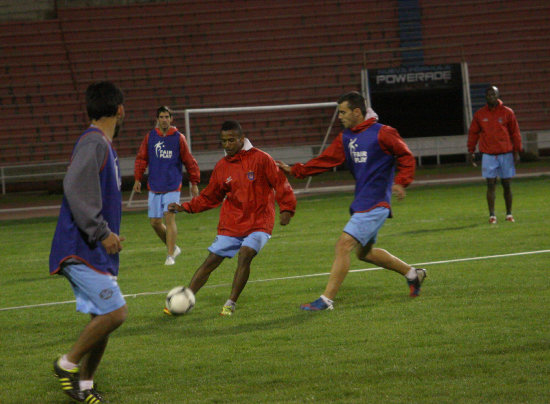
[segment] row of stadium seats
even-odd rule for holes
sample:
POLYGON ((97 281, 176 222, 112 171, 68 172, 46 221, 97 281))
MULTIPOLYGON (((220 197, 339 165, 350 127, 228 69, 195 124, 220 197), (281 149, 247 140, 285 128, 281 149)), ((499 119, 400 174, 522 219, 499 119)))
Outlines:
MULTIPOLYGON (((5 78, 0 84, 0 103, 3 112, 0 118, 0 165, 23 162, 66 159, 76 137, 86 123, 83 93, 90 81, 108 79, 117 82, 125 92, 127 116, 123 135, 115 143, 120 156, 133 157, 143 136, 154 125, 154 110, 165 103, 175 109, 324 102, 331 101, 345 91, 360 89, 360 71, 363 66, 363 51, 371 51, 366 61, 368 68, 399 66, 403 61, 392 50, 400 47, 402 34, 410 29, 408 23, 399 19, 397 1, 381 2, 374 0, 318 0, 266 2, 262 0, 236 0, 231 2, 182 0, 167 4, 151 3, 117 6, 60 9, 56 20, 0 24, 2 74, 5 78), (18 120, 18 140, 6 124, 18 120), (32 153, 19 153, 20 144, 33 145, 32 153)), ((455 63, 465 59, 469 64, 472 85, 493 82, 500 87, 503 100, 515 110, 524 131, 550 128, 544 89, 548 87, 550 38, 546 21, 550 7, 544 0, 488 0, 486 10, 474 1, 462 1, 452 5, 434 0, 420 0, 421 13, 411 13, 411 18, 421 18, 423 51, 422 58, 426 64, 455 63)), ((279 126, 269 121, 256 125, 257 116, 249 114, 237 115, 259 146, 289 142, 319 144, 326 131, 331 111, 283 112, 279 126)), ((194 151, 218 149, 217 133, 222 117, 193 119, 192 131, 194 151)), ((183 118, 177 115, 175 124, 183 130, 183 118)))

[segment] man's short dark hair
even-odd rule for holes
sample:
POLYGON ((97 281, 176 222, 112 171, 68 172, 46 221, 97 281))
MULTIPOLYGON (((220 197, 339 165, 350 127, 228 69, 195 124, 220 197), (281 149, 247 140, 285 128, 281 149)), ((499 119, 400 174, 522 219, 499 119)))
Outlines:
POLYGON ((234 120, 230 120, 226 121, 222 124, 221 131, 229 131, 233 130, 238 132, 241 137, 243 134, 242 129, 240 123, 234 120))
POLYGON ((112 117, 116 115, 118 110, 118 107, 123 104, 124 100, 123 92, 115 85, 108 81, 101 81, 89 85, 86 91, 86 103, 88 116, 92 120, 98 120, 103 117, 112 117))
POLYGON ((340 104, 347 101, 351 110, 358 108, 361 110, 363 116, 367 115, 366 114, 366 106, 364 97, 360 93, 356 91, 352 91, 344 94, 338 99, 337 103, 340 104))
POLYGON ((172 117, 172 113, 171 109, 167 106, 162 106, 157 109, 156 115, 157 119, 159 117, 161 113, 166 112, 168 113, 170 117, 172 117))

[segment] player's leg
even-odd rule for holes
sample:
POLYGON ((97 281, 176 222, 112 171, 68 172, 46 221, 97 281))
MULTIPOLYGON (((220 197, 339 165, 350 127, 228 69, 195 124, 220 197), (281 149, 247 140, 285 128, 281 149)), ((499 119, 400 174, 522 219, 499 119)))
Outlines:
POLYGON ((164 244, 166 244, 166 227, 163 222, 163 215, 164 217, 162 206, 162 195, 149 192, 148 201, 148 215, 150 219, 150 223, 155 232, 164 244))
POLYGON ((171 212, 165 212, 164 215, 165 224, 166 232, 166 243, 169 257, 170 256, 174 257, 178 254, 175 254, 176 250, 177 229, 176 220, 176 214, 171 212))
POLYGON ((162 212, 164 217, 165 229, 165 244, 166 242, 168 256, 165 264, 170 265, 174 263, 177 256, 182 251, 176 246, 177 235, 176 214, 167 210, 170 203, 180 203, 180 191, 175 191, 162 194, 161 199, 162 212))
POLYGON ((509 221, 514 221, 512 214, 512 205, 513 197, 511 189, 511 182, 510 178, 504 179, 504 177, 501 181, 503 189, 503 194, 505 202, 506 212, 506 220, 509 221))
POLYGON ((236 239, 241 241, 238 256, 237 268, 234 275, 231 292, 229 298, 224 305, 220 314, 221 315, 228 316, 232 315, 235 310, 236 303, 240 295, 246 286, 250 273, 250 266, 253 259, 262 249, 271 237, 270 234, 263 232, 254 232, 241 239, 236 239))
POLYGON ((350 260, 350 253, 356 248, 359 243, 354 237, 344 231, 338 240, 335 247, 335 258, 334 258, 326 287, 322 295, 317 299, 310 303, 303 304, 299 307, 303 310, 310 311, 333 310, 333 300, 336 295, 346 276, 349 271, 351 261, 350 260))
POLYGON ((74 363, 79 363, 83 357, 95 348, 99 343, 99 347, 102 344, 104 339, 121 325, 126 319, 128 311, 126 305, 125 305, 109 313, 95 316, 85 327, 78 339, 67 355, 67 359, 74 363))
POLYGON ((514 219, 512 215, 512 200, 513 200, 511 188, 511 178, 516 174, 515 167, 514 157, 513 153, 507 153, 498 156, 500 165, 500 171, 499 175, 502 184, 506 210, 506 221, 514 222, 514 219))
POLYGON ((225 257, 216 254, 212 252, 210 252, 206 259, 201 265, 195 272, 190 282, 189 287, 193 292, 195 294, 205 285, 208 280, 211 273, 221 264, 225 257))
POLYGON ((345 232, 343 232, 336 244, 335 249, 335 257, 331 269, 328 282, 324 291, 323 295, 329 299, 334 299, 337 293, 349 271, 351 263, 350 254, 359 244, 357 240, 349 234, 345 232))
MULTIPOLYGON (((98 366, 102 358, 106 348, 108 342, 109 336, 105 336, 104 338, 97 342, 87 354, 85 354, 81 361, 80 374, 80 381, 92 381, 98 366)), ((92 315, 92 319, 97 316, 92 315)))
POLYGON ((234 275, 231 292, 229 299, 233 302, 236 303, 247 282, 249 278, 250 272, 250 266, 253 259, 258 253, 251 247, 244 246, 240 248, 238 256, 238 263, 237 268, 234 275))
POLYGON ((150 218, 150 223, 155 232, 164 244, 166 244, 166 227, 163 222, 162 218, 150 218))
POLYGON ((496 224, 497 221, 495 213, 495 196, 496 180, 498 173, 499 167, 499 163, 497 155, 482 154, 482 174, 486 181, 487 186, 486 197, 490 218, 489 221, 492 224, 496 224))
POLYGON ((103 354, 104 346, 109 335, 124 322, 127 316, 127 305, 114 277, 98 273, 82 264, 69 264, 62 269, 62 273, 70 282, 76 297, 77 311, 93 314, 91 320, 86 326, 69 352, 54 363, 54 371, 59 378, 64 392, 76 400, 81 401, 85 398, 80 390, 79 382, 82 374, 87 378, 92 378, 96 368, 103 354))

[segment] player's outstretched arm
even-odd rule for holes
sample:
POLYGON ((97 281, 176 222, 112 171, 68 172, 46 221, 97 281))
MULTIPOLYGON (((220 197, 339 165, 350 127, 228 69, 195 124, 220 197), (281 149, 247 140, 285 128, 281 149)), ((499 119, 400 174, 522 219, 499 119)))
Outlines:
POLYGON ((168 206, 168 211, 175 213, 185 211, 185 210, 180 204, 176 203, 170 203, 168 206))
POLYGON ((285 174, 290 175, 291 173, 291 167, 287 164, 281 161, 276 160, 275 162, 277 165, 285 174))

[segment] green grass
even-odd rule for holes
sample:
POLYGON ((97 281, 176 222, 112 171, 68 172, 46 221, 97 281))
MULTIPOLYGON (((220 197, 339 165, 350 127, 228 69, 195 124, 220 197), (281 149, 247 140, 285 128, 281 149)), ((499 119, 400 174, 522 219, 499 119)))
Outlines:
MULTIPOLYGON (((95 379, 111 403, 284 403, 331 402, 352 403, 550 403, 550 329, 549 325, 550 285, 548 274, 550 253, 484 258, 495 255, 550 249, 550 208, 547 201, 550 180, 545 177, 513 182, 515 225, 503 221, 503 203, 500 187, 497 200, 499 224, 491 227, 487 222, 484 183, 411 188, 405 201, 394 203, 394 219, 388 220, 379 234, 378 245, 410 263, 448 262, 425 265, 429 273, 420 299, 408 299, 405 280, 395 273, 379 270, 350 273, 338 295, 334 312, 306 313, 298 309, 299 304, 315 299, 323 291, 333 257, 334 245, 348 217, 347 209, 352 197, 350 193, 299 198, 297 214, 287 228, 276 225, 272 239, 254 261, 250 280, 231 319, 217 316, 227 297, 236 262, 227 259, 197 296, 197 305, 190 315, 172 319, 162 314, 164 293, 177 284, 186 284, 205 256, 214 237, 219 210, 178 216, 179 242, 184 251, 174 267, 164 267, 165 250, 151 230, 144 211, 124 214, 122 234, 127 238, 121 257, 120 285, 127 298, 130 314, 126 323, 114 333, 95 379), (480 260, 456 261, 478 256, 480 260)), ((0 403, 67 403, 50 368, 56 355, 67 351, 88 319, 66 304, 0 311, 0 403)), ((48 276, 48 254, 56 218, 0 222, 0 308, 69 301, 74 298, 65 278, 48 276)), ((369 266, 352 258, 352 270, 369 266)))

